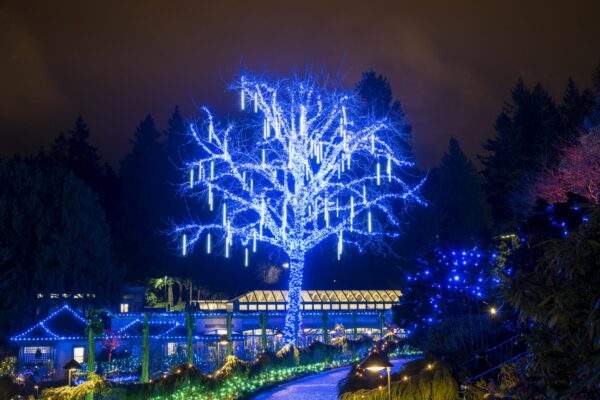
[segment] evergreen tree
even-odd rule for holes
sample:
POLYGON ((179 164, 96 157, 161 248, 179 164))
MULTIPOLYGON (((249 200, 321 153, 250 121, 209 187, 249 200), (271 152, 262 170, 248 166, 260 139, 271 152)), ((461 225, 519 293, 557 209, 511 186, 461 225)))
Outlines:
POLYGON ((600 65, 599 63, 593 74, 592 79, 593 84, 591 93, 593 102, 591 107, 592 109, 588 116, 584 119, 584 129, 591 129, 589 128, 600 126, 600 65))
POLYGON ((429 207, 421 211, 426 217, 429 222, 425 224, 430 231, 429 236, 432 240, 434 235, 443 242, 454 245, 468 245, 473 237, 477 237, 485 229, 486 221, 486 213, 483 195, 477 172, 471 162, 462 151, 458 142, 455 138, 450 138, 448 149, 443 156, 439 167, 432 170, 423 189, 423 194, 429 203, 429 207))
POLYGON ((108 164, 100 165, 101 157, 98 153, 98 149, 89 143, 90 132, 83 118, 80 116, 76 119, 74 128, 70 130, 68 136, 61 132, 55 139, 48 156, 37 156, 37 165, 43 165, 48 163, 68 169, 98 194, 101 204, 105 210, 110 224, 113 226, 117 207, 119 187, 119 179, 108 164))
POLYGON ((503 111, 496 120, 495 127, 497 133, 495 138, 489 140, 483 147, 491 156, 480 158, 485 168, 483 174, 485 181, 483 186, 486 194, 488 202, 491 206, 491 215, 496 223, 511 220, 512 212, 507 197, 510 193, 515 193, 518 189, 521 177, 524 154, 520 151, 521 145, 521 140, 513 126, 510 117, 503 111))
POLYGON ((168 121, 168 128, 164 135, 166 139, 162 144, 162 157, 156 162, 163 162, 165 170, 164 180, 157 184, 162 184, 165 189, 161 201, 163 204, 164 215, 175 219, 179 219, 185 217, 181 212, 187 208, 182 206, 183 200, 176 187, 188 177, 183 175, 181 168, 191 157, 188 150, 190 146, 187 127, 178 107, 176 107, 168 121))
POLYGON ((393 98, 391 86, 385 77, 381 75, 377 75, 375 71, 371 70, 362 74, 362 78, 356 85, 356 90, 358 94, 368 105, 373 117, 379 119, 384 117, 388 117, 394 121, 394 125, 399 127, 400 136, 406 138, 403 142, 403 149, 408 157, 413 157, 412 148, 410 142, 412 129, 405 116, 400 101, 393 98))
POLYGON ((132 146, 131 152, 127 154, 121 164, 120 175, 122 183, 121 198, 119 208, 118 248, 130 279, 144 279, 163 269, 165 242, 161 232, 165 230, 166 225, 161 208, 162 202, 158 200, 164 190, 163 186, 165 169, 161 161, 164 156, 161 141, 161 133, 157 130, 153 118, 149 115, 140 122, 134 137, 130 142, 132 146))
POLYGON ((599 63, 596 67, 592 77, 592 89, 594 97, 596 97, 600 96, 600 65, 599 63))
POLYGON ((67 156, 69 169, 75 172, 78 177, 88 184, 100 180, 103 171, 99 164, 100 158, 97 148, 89 144, 90 132, 83 118, 80 115, 76 120, 74 129, 70 131, 70 135, 67 142, 67 156))
POLYGON ((111 237, 104 213, 93 191, 69 171, 55 166, 40 167, 30 163, 11 161, 0 163, 0 235, 3 239, 0 254, 0 290, 3 294, 0 298, 0 331, 6 334, 8 329, 16 330, 38 311, 37 306, 45 306, 50 293, 95 293, 95 299, 86 298, 81 300, 100 305, 112 302, 118 290, 120 275, 115 265, 111 245, 111 237), (38 304, 31 300, 38 298, 37 293, 44 295, 38 304))
POLYGON ((594 102, 593 93, 587 89, 580 93, 572 79, 570 77, 563 98, 563 103, 560 108, 561 115, 562 119, 561 146, 565 147, 575 144, 583 128, 584 119, 592 113, 594 102))
POLYGON ((495 124, 496 136, 484 145, 487 155, 479 157, 484 166, 483 174, 485 178, 484 187, 494 220, 499 226, 512 227, 520 216, 528 211, 527 203, 523 199, 527 186, 535 177, 537 173, 547 167, 555 166, 559 161, 563 127, 558 109, 544 88, 539 83, 529 90, 523 81, 519 80, 512 92, 512 102, 505 105, 495 124))

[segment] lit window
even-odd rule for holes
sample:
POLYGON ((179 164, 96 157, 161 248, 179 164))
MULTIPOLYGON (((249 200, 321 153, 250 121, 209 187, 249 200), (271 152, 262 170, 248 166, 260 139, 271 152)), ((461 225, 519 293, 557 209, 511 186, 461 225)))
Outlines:
POLYGON ((129 304, 127 303, 121 303, 120 306, 120 312, 123 313, 128 313, 129 311, 129 304))
POLYGON ((253 305, 249 305, 248 308, 251 311, 256 311, 257 307, 255 304, 251 304, 253 305))
POLYGON ((277 310, 285 310, 285 305, 277 305, 277 310))
POLYGON ((167 356, 170 356, 176 354, 177 350, 177 343, 172 342, 168 342, 170 343, 167 343, 167 356))
POLYGON ((266 310, 266 305, 262 304, 258 305, 258 310, 266 310))
POLYGON ((324 309, 322 310, 328 310, 330 309, 330 305, 328 304, 324 304, 322 308, 324 309))
POLYGON ((248 310, 248 306, 246 305, 239 305, 240 312, 241 311, 246 311, 248 310))
POLYGON ((50 360, 50 347, 44 346, 37 347, 23 347, 23 363, 26 365, 34 365, 41 364, 45 363, 50 360))
POLYGON ((73 347, 73 359, 79 363, 83 363, 84 361, 84 347, 73 347))

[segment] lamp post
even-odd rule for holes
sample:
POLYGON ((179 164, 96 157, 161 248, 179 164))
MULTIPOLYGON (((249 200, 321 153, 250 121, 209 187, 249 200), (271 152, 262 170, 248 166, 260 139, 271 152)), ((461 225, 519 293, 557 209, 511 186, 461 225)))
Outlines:
POLYGON ((375 372, 379 372, 385 369, 387 373, 388 395, 388 400, 391 400, 391 369, 392 365, 389 360, 388 357, 378 352, 372 352, 361 362, 359 366, 360 368, 375 372))

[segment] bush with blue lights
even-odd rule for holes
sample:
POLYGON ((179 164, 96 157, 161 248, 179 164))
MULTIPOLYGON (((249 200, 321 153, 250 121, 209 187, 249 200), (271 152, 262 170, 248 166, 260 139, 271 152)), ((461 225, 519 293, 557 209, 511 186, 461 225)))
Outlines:
POLYGON ((408 335, 422 335, 430 325, 438 323, 443 320, 464 315, 485 313, 492 307, 500 284, 500 279, 496 273, 496 269, 494 264, 496 256, 494 252, 477 247, 467 249, 455 248, 443 248, 437 247, 419 257, 418 265, 409 268, 404 283, 401 305, 396 308, 395 317, 398 324, 403 327, 408 335))

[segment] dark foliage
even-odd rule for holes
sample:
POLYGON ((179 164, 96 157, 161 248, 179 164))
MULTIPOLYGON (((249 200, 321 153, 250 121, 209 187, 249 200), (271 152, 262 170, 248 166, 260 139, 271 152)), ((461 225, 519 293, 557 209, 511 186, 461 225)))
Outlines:
POLYGON ((507 295, 510 302, 521 317, 525 329, 529 353, 524 376, 529 385, 537 386, 551 398, 564 398, 582 393, 593 398, 600 396, 598 389, 600 385, 600 316, 599 312, 600 296, 600 208, 596 205, 585 205, 583 199, 572 197, 568 202, 550 206, 540 203, 523 228, 524 241, 509 262, 512 273, 507 278, 507 295))
POLYGON ((520 194, 526 185, 544 166, 555 166, 558 160, 562 129, 559 111, 554 102, 543 87, 539 83, 530 90, 523 81, 519 80, 512 92, 512 102, 505 105, 495 124, 496 136, 484 145, 487 155, 480 158, 484 166, 483 174, 485 178, 484 187, 494 220, 498 225, 513 226, 523 206, 518 200, 520 194))
POLYGON ((447 152, 443 155, 439 167, 433 169, 429 174, 421 193, 428 203, 427 207, 414 210, 414 219, 410 226, 407 240, 418 246, 428 245, 434 241, 453 246, 472 245, 477 238, 486 231, 487 215, 485 200, 478 174, 470 160, 463 153, 457 140, 451 137, 447 152))
POLYGON ((166 223, 162 218, 161 204, 157 201, 157 197, 163 196, 165 192, 163 179, 166 166, 165 159, 160 141, 161 134, 156 127, 153 119, 149 114, 138 126, 134 138, 130 140, 133 150, 123 159, 119 173, 122 181, 121 199, 119 206, 119 223, 117 233, 118 252, 124 265, 129 280, 142 279, 163 271, 165 262, 164 241, 159 231, 166 223))
POLYGON ((94 192, 70 172, 58 167, 50 166, 43 170, 37 166, 22 162, 0 162, 0 235, 2 242, 0 253, 0 270, 2 274, 0 281, 0 319, 2 332, 14 331, 27 324, 36 313, 45 313, 50 293, 68 294, 89 293, 95 294, 95 299, 83 299, 84 305, 105 304, 113 301, 121 278, 115 265, 111 245, 111 237, 104 213, 94 192), (39 294, 43 295, 43 300, 35 301, 39 294))

